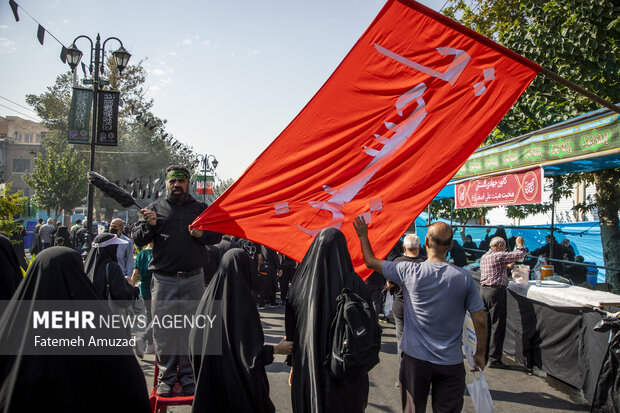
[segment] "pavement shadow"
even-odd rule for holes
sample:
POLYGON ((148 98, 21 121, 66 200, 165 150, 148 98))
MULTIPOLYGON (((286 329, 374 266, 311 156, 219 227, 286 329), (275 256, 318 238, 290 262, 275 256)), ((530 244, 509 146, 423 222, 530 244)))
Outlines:
POLYGON ((285 364, 287 363, 279 362, 275 362, 265 367, 266 372, 275 373, 287 373, 287 375, 290 371, 290 367, 285 364))
POLYGON ((374 403, 368 403, 367 410, 370 411, 390 412, 394 412, 394 411, 391 407, 374 403))
POLYGON ((264 319, 261 320, 263 328, 263 329, 270 328, 277 328, 281 329, 282 328, 280 323, 271 323, 267 321, 264 321, 264 319))
POLYGON ((544 408, 550 408, 565 411, 584 411, 584 406, 580 404, 571 402, 571 401, 557 397, 547 393, 537 392, 511 392, 507 391, 490 389, 491 396, 494 401, 500 401, 521 404, 525 410, 529 406, 544 408))
POLYGON ((381 345, 381 352, 387 353, 390 354, 397 354, 397 346, 396 342, 382 342, 381 345))

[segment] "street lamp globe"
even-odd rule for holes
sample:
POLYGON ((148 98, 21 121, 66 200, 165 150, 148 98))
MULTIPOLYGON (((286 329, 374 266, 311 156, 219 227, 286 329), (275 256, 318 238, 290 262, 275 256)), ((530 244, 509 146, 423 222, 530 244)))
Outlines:
POLYGON ((119 72, 122 72, 124 68, 126 68, 128 64, 131 54, 121 45, 119 49, 113 52, 113 56, 115 60, 117 66, 119 70, 119 72))
POLYGON ((216 160, 215 157, 214 158, 211 162, 212 165, 214 169, 216 169, 218 164, 217 158, 216 160))
POLYGON ((67 62, 71 68, 72 70, 76 68, 80 61, 83 54, 75 45, 75 43, 71 44, 67 50, 67 62))

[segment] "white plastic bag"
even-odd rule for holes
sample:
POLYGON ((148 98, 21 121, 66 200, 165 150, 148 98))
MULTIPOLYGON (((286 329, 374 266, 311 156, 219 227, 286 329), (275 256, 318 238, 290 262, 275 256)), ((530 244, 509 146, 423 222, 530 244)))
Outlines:
POLYGON ((387 317, 391 314, 392 310, 393 300, 393 295, 388 291, 386 295, 383 311, 383 312, 386 318, 387 317))
POLYGON ((463 344, 463 348, 467 362, 471 368, 475 367, 474 359, 474 355, 476 350, 477 343, 477 339, 473 322, 469 311, 466 311, 464 322, 462 340, 463 344))
POLYGON ((494 409, 493 402, 488 387, 488 385, 481 370, 477 370, 479 375, 479 379, 476 378, 476 372, 472 372, 473 381, 471 384, 467 384, 467 388, 477 413, 493 413, 494 409))

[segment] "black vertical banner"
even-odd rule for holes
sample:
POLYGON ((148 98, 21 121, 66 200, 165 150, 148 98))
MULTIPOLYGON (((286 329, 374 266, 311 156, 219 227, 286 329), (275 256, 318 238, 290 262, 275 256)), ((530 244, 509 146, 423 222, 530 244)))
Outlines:
POLYGON ((118 117, 119 97, 120 95, 118 91, 100 91, 98 95, 97 113, 97 126, 96 145, 114 146, 118 146, 118 137, 117 133, 118 117))

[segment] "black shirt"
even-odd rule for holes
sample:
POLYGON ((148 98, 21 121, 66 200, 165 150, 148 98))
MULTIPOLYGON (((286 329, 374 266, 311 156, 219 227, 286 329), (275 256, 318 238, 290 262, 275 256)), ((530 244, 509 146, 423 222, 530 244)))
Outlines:
POLYGON ((565 270, 566 275, 571 281, 575 285, 583 284, 587 280, 588 268, 585 266, 573 264, 574 265, 566 265, 565 270))
POLYGON ((453 246, 449 251, 453 261, 454 265, 461 267, 467 266, 467 260, 465 251, 457 241, 453 241, 453 246))
POLYGON ((188 227, 209 205, 197 201, 190 196, 182 205, 173 204, 165 198, 154 202, 146 207, 157 214, 157 222, 155 226, 151 226, 142 220, 136 224, 132 232, 132 237, 138 247, 144 246, 154 240, 153 257, 149 265, 149 269, 156 272, 172 274, 181 271, 187 272, 202 268, 207 261, 207 252, 204 245, 218 243, 221 239, 221 234, 216 232, 204 231, 201 238, 192 237, 189 232, 188 227))
POLYGON ((469 242, 465 241, 463 245, 467 259, 472 260, 472 261, 476 259, 476 255, 477 251, 472 251, 472 249, 474 250, 478 249, 478 247, 475 242, 469 242))

